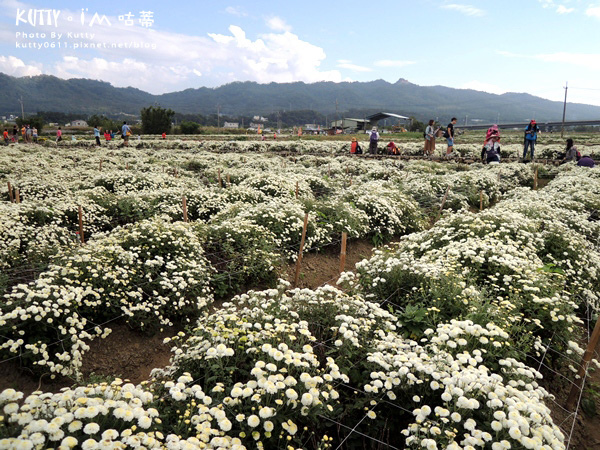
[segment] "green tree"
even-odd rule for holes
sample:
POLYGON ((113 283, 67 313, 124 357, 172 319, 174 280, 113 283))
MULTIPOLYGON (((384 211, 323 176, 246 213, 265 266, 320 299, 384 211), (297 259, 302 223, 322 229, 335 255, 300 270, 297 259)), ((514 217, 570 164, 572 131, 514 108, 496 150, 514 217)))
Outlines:
POLYGON ((414 132, 419 131, 424 132, 426 127, 424 123, 419 121, 413 116, 410 117, 411 122, 408 128, 408 131, 414 132))
POLYGON ((199 130, 199 124, 195 122, 191 121, 185 121, 181 123, 180 128, 182 134, 197 134, 199 130))
POLYGON ((165 109, 158 106, 150 106, 141 110, 142 130, 143 134, 161 134, 170 130, 173 116, 176 114, 172 109, 165 109))
POLYGON ((23 119, 19 117, 15 120, 19 129, 24 125, 29 125, 38 129, 38 135, 40 135, 42 131, 43 127, 45 123, 44 118, 38 115, 33 116, 28 116, 23 119))

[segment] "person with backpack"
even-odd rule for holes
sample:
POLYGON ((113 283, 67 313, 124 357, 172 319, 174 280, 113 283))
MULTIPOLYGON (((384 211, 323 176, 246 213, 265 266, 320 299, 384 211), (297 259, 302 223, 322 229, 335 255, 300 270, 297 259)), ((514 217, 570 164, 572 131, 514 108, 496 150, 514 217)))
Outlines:
POLYGON ((537 135, 540 130, 536 123, 536 122, 533 118, 527 127, 526 126, 525 133, 524 142, 523 161, 525 161, 527 153, 529 148, 531 149, 531 160, 533 163, 534 157, 534 152, 535 144, 537 140, 537 135))
POLYGON ((356 138, 354 137, 353 136, 350 149, 350 153, 353 154, 363 154, 362 149, 359 144, 356 138))
POLYGON ((424 149, 424 156, 428 157, 432 155, 435 151, 435 132, 434 127, 435 121, 432 119, 429 121, 424 133, 425 142, 424 149))
POLYGON ((373 127, 373 128, 370 135, 369 144, 369 150, 370 154, 377 154, 378 148, 378 143, 379 137, 380 137, 376 127, 373 127))
POLYGON ((483 145, 485 146, 490 140, 494 135, 500 135, 499 129, 497 125, 495 124, 494 124, 487 130, 483 145))
POLYGON ((446 157, 449 157, 453 155, 454 137, 455 135, 454 126, 457 122, 457 118, 453 117, 448 125, 446 130, 444 133, 444 137, 446 138, 448 146, 446 154, 446 157))
POLYGON ((481 153, 481 158, 485 163, 490 164, 499 164, 501 159, 500 152, 500 146, 499 142, 500 138, 499 133, 493 133, 490 137, 486 144, 484 146, 481 153))

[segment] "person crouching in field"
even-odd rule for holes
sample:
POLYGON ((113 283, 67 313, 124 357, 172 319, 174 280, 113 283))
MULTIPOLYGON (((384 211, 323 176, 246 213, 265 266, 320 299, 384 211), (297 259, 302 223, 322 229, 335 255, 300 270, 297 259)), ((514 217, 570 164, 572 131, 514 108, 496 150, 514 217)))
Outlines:
POLYGON ((376 127, 373 127, 373 128, 370 135, 369 144, 369 153, 375 155, 378 153, 378 145, 379 137, 380 137, 376 127))
POLYGON ((350 149, 350 153, 353 154, 361 154, 363 153, 362 149, 359 144, 356 138, 354 137, 353 136, 350 149))
POLYGON ((387 155, 399 155, 400 153, 400 151, 393 141, 391 141, 387 144, 386 149, 387 155))
POLYGON ((490 164, 500 164, 500 146, 499 142, 500 138, 499 134, 496 133, 491 135, 487 142, 484 146, 481 153, 481 158, 485 163, 490 164))

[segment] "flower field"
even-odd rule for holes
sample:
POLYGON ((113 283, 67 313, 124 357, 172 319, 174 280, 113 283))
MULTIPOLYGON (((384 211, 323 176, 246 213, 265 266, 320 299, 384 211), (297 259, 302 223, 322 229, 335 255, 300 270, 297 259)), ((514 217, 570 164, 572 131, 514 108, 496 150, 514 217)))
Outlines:
MULTIPOLYGON (((585 327, 600 308, 600 172, 570 165, 550 168, 527 164, 485 165, 349 158, 341 142, 284 142, 159 141, 145 140, 130 148, 94 147, 83 141, 54 145, 10 145, 0 155, 0 295, 0 362, 15 361, 33 373, 72 378, 74 385, 55 393, 36 391, 28 395, 9 388, 0 393, 0 448, 249 448, 393 448, 561 449, 569 446, 570 434, 550 414, 554 398, 544 379, 553 372, 572 379, 583 352, 580 345, 585 327), (172 348, 171 365, 154 370, 150 379, 138 385, 119 379, 88 385, 80 373, 92 341, 107 337, 115 320, 148 334, 183 323, 187 329, 168 340, 172 348), (352 239, 370 239, 379 250, 331 283, 312 289, 295 289, 281 277, 285 267, 297 258, 306 213, 306 253, 338 245, 343 231, 352 239), (534 191, 534 169, 553 178, 544 188, 534 191), (83 213, 83 245, 78 220, 79 206, 83 213)), ((408 153, 420 153, 421 143, 403 143, 408 153)), ((479 152, 479 144, 463 144, 460 153, 479 152)), ((514 143, 502 148, 517 154, 521 145, 514 143)), ((591 140, 588 153, 600 150, 591 140)))

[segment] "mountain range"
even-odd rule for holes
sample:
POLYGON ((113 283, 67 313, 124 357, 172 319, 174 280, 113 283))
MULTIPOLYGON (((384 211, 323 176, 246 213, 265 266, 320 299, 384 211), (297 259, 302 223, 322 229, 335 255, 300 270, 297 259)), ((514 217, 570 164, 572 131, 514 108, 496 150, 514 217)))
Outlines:
MULTIPOLYGON (((458 89, 441 86, 420 86, 403 79, 391 83, 381 80, 366 82, 320 82, 307 84, 303 82, 258 84, 254 82, 234 82, 215 88, 203 87, 158 95, 154 95, 132 87, 118 88, 106 82, 88 79, 63 79, 48 75, 19 78, 0 73, 0 114, 21 114, 21 98, 26 113, 33 114, 39 111, 53 111, 80 114, 84 117, 91 114, 104 114, 115 116, 122 114, 139 114, 141 108, 152 105, 170 108, 179 113, 208 115, 218 113, 231 117, 274 114, 278 111, 311 110, 334 117, 361 117, 372 112, 382 111, 415 117, 420 120, 438 119, 443 122, 455 115, 461 124, 466 119, 487 122, 520 122, 535 118, 538 122, 562 120, 563 103, 545 99, 525 93, 492 94, 468 89, 458 89)), ((567 106, 567 120, 600 120, 600 106, 570 103, 567 106)))

